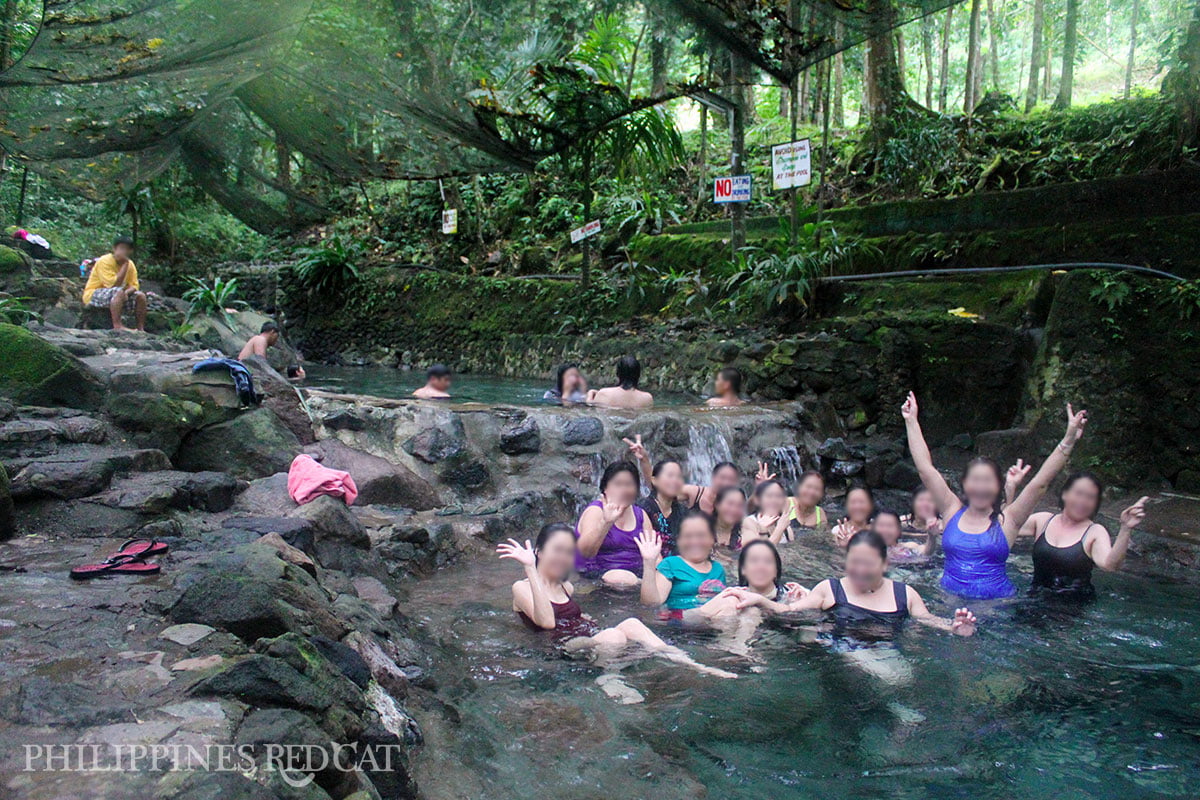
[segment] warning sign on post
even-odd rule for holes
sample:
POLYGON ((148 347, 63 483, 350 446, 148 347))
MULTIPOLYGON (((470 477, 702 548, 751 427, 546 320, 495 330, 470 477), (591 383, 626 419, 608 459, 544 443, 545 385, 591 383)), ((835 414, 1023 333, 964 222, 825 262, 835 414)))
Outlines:
POLYGON ((458 230, 457 221, 457 209, 447 209, 442 211, 442 233, 447 235, 452 234, 456 234, 458 230))
POLYGON ((773 190, 789 189, 809 185, 812 181, 810 140, 805 139, 772 146, 772 158, 773 190))
POLYGON ((740 175, 734 176, 718 177, 714 179, 713 203, 735 203, 750 202, 752 189, 752 179, 750 175, 740 175))
POLYGON ((584 226, 571 231, 570 236, 572 245, 582 240, 590 237, 600 232, 601 228, 601 223, 597 220, 593 220, 584 226))

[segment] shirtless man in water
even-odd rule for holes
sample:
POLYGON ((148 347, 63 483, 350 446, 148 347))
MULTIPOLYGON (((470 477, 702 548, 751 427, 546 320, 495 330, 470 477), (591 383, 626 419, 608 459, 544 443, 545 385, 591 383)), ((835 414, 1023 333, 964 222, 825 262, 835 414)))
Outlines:
POLYGON ((427 371, 427 383, 413 392, 411 396, 421 399, 450 399, 449 389, 451 384, 451 370, 442 364, 434 364, 427 371))
POLYGON ((637 409, 648 408, 653 405, 653 395, 638 388, 641 371, 640 363, 634 356, 625 356, 618 361, 616 368, 618 386, 588 391, 587 403, 614 408, 637 409))
POLYGON ((277 343, 280 335, 278 326, 275 322, 267 321, 261 326, 260 333, 251 337, 243 347, 238 356, 239 361, 254 356, 266 357, 268 348, 277 343))
POLYGON ((714 383, 715 396, 707 400, 707 407, 735 407, 743 405, 744 401, 740 396, 742 385, 742 373, 735 367, 725 367, 719 371, 714 383))

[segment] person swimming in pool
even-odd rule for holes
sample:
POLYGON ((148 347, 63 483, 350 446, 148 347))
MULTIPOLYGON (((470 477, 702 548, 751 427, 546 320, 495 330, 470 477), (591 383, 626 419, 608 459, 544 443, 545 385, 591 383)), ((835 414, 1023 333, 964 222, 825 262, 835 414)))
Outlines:
POLYGON ((727 584, 726 572, 722 564, 713 560, 713 553, 718 539, 711 517, 699 511, 689 511, 681 522, 676 543, 678 554, 661 559, 661 543, 653 531, 643 531, 636 541, 643 559, 643 579, 640 592, 642 604, 656 608, 665 605, 667 619, 680 622, 697 620, 700 607, 723 591, 727 584))
POLYGON ((799 478, 793 496, 788 499, 788 514, 790 526, 790 538, 795 539, 811 533, 824 532, 828 524, 828 517, 820 505, 825 499, 825 480, 820 472, 813 470, 805 471, 799 478))
POLYGON ((1091 579, 1094 566, 1106 571, 1118 571, 1124 562, 1133 530, 1144 521, 1146 497, 1142 497, 1120 514, 1120 527, 1114 543, 1105 527, 1095 521, 1102 502, 1103 486, 1099 478, 1091 472, 1081 471, 1069 476, 1059 495, 1060 512, 1041 512, 1032 514, 1021 528, 1019 535, 1034 537, 1032 550, 1033 572, 1030 594, 1085 600, 1094 599, 1095 592, 1091 579))
POLYGON ((681 501, 683 482, 682 466, 675 460, 664 460, 655 464, 651 471, 649 482, 651 486, 651 492, 637 501, 637 505, 646 512, 651 524, 660 536, 662 543, 662 556, 666 557, 674 554, 679 524, 687 511, 687 506, 681 501))
POLYGON ((632 646, 641 646, 652 655, 687 666, 702 673, 727 678, 736 678, 736 674, 699 664, 681 650, 666 643, 640 621, 631 617, 610 628, 603 628, 584 613, 574 598, 574 588, 568 579, 575 563, 576 545, 572 528, 564 523, 543 526, 533 544, 527 540, 523 545, 512 538, 496 547, 499 558, 514 560, 524 568, 525 577, 512 585, 512 607, 524 623, 533 630, 553 632, 555 640, 568 651, 590 651, 599 658, 611 659, 632 646))
POLYGON ((412 396, 419 399, 447 399, 451 397, 449 393, 452 377, 450 369, 441 364, 434 364, 427 369, 427 380, 425 385, 412 392, 412 396))
POLYGON ((572 363, 559 365, 556 371, 556 380, 555 387, 546 391, 543 397, 544 400, 568 404, 578 404, 587 402, 588 385, 578 366, 572 363))
POLYGON ((743 543, 743 526, 747 512, 747 495, 738 485, 722 489, 716 496, 712 515, 716 537, 718 552, 726 553, 740 550, 743 543))
POLYGON ((902 535, 920 538, 939 535, 942 527, 932 493, 922 485, 916 488, 911 495, 909 513, 901 517, 902 535))
POLYGON ((646 532, 658 538, 645 510, 635 504, 639 494, 639 475, 636 467, 630 462, 617 462, 609 465, 604 471, 599 484, 600 497, 585 508, 578 521, 576 528, 578 543, 577 568, 582 577, 600 579, 609 585, 632 586, 639 582, 643 574, 643 562, 637 542, 639 534, 646 532))
POLYGON ((840 547, 845 548, 850 538, 855 534, 870 527, 871 519, 875 512, 875 504, 873 494, 869 488, 861 484, 854 484, 847 490, 844 500, 846 515, 831 529, 831 534, 835 543, 840 547))
POLYGON ((738 581, 736 586, 727 587, 721 594, 701 606, 701 615, 711 618, 730 616, 756 607, 738 602, 743 590, 755 593, 775 602, 784 603, 788 601, 790 592, 799 590, 799 584, 784 584, 782 560, 777 547, 768 538, 757 538, 747 542, 739 552, 737 567, 738 581))
POLYGON ((954 617, 948 620, 932 614, 917 591, 910 586, 887 577, 888 545, 875 531, 863 530, 851 536, 847 548, 845 574, 842 578, 830 578, 808 590, 796 585, 789 590, 787 599, 782 602, 742 588, 731 590, 740 597, 738 608, 756 606, 777 613, 817 610, 829 612, 836 634, 874 638, 891 638, 908 619, 961 636, 970 636, 975 633, 977 620, 967 608, 957 608, 954 617))
POLYGON ((641 365, 634 356, 624 356, 616 363, 617 385, 597 390, 587 391, 587 403, 612 408, 633 409, 642 409, 652 407, 654 402, 653 395, 640 389, 641 365))
POLYGON ((791 539, 790 522, 787 511, 789 497, 786 490, 779 481, 771 478, 760 483, 755 487, 754 494, 756 513, 744 518, 741 528, 743 540, 748 542, 757 538, 765 538, 776 545, 791 539))
POLYGON ((714 396, 705 401, 708 407, 735 407, 743 405, 745 401, 741 397, 743 378, 742 373, 735 367, 725 367, 718 372, 714 382, 714 396))
POLYGON ((1087 411, 1075 412, 1069 403, 1066 408, 1067 423, 1064 435, 1033 478, 1011 503, 1004 507, 1005 477, 997 463, 987 457, 976 457, 967 464, 961 480, 966 502, 954 493, 934 465, 919 423, 916 395, 910 392, 900 411, 906 426, 910 452, 923 483, 931 492, 940 517, 945 520, 942 547, 945 557, 941 587, 949 593, 969 598, 985 599, 1009 597, 1017 592, 1006 572, 1006 563, 1012 543, 1052 481, 1065 466, 1074 447, 1083 434, 1087 419, 1087 411))
MULTIPOLYGON (((725 488, 741 486, 742 472, 733 462, 724 461, 716 464, 712 470, 709 486, 683 484, 681 499, 689 508, 702 510, 712 515, 716 495, 725 488)), ((652 476, 652 465, 640 434, 632 438, 624 438, 624 442, 629 448, 630 455, 640 466, 644 477, 650 483, 652 476)))
POLYGON ((891 511, 878 511, 873 518, 870 529, 879 535, 888 546, 888 556, 890 562, 913 562, 925 560, 933 553, 935 539, 929 536, 924 543, 901 540, 902 532, 901 516, 891 511))

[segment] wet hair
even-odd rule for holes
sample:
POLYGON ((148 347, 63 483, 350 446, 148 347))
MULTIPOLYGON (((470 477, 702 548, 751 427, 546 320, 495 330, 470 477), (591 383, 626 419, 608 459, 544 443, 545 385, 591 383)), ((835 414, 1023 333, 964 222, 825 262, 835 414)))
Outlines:
POLYGON ((564 381, 566 373, 572 369, 578 369, 578 365, 571 363, 564 363, 559 366, 556 371, 556 387, 559 394, 562 395, 564 390, 564 381))
POLYGON ((260 334, 264 334, 272 332, 279 332, 279 325, 273 321, 265 321, 260 328, 260 334))
POLYGON ((299 365, 294 363, 289 365, 286 370, 286 374, 288 378, 296 378, 299 374, 300 369, 299 365))
POLYGON ((738 580, 740 586, 749 586, 744 574, 744 567, 747 554, 752 547, 768 547, 774 557, 777 572, 774 583, 777 588, 781 586, 783 577, 782 560, 777 548, 769 539, 759 538, 746 543, 739 552, 738 563, 738 580))
POLYGON ((848 504, 848 500, 851 492, 858 491, 865 492, 871 504, 872 509, 871 514, 873 516, 875 512, 875 501, 874 496, 871 490, 867 485, 860 483, 853 483, 848 487, 845 495, 844 502, 848 504))
POLYGON ((725 496, 732 492, 736 492, 742 495, 743 499, 746 499, 746 494, 744 490, 736 486, 731 487, 726 487, 717 493, 714 500, 714 512, 716 511, 716 507, 722 502, 725 496))
POLYGON ((809 477, 814 477, 820 480, 823 488, 826 483, 824 475, 820 472, 816 470, 807 470, 802 473, 797 480, 796 486, 798 491, 799 486, 805 482, 809 477))
POLYGON ((726 468, 731 468, 737 472, 740 478, 742 473, 740 468, 734 463, 730 461, 721 461, 714 465, 711 474, 714 475, 726 468))
POLYGON ((985 456, 977 456, 969 461, 963 469, 960 482, 965 484, 966 479, 970 471, 977 466, 985 466, 991 469, 994 473, 999 486, 990 517, 995 520, 1001 516, 1005 497, 1004 493, 1005 479, 1004 472, 998 463, 992 458, 985 456))
POLYGON ((887 562, 888 547, 881 535, 874 531, 869 529, 865 529, 857 532, 850 537, 846 547, 847 552, 856 545, 861 544, 865 544, 875 549, 879 554, 883 561, 887 562))
MULTIPOLYGON (((698 509, 692 509, 685 513, 680 520, 678 531, 682 532, 683 525, 692 519, 702 519, 715 542, 717 538, 715 523, 714 518, 708 514, 698 509)), ((680 535, 677 532, 676 539, 680 535)))
POLYGON ((760 500, 768 487, 777 485, 786 496, 787 491, 783 484, 777 480, 773 479, 769 479, 757 485, 754 490, 753 495, 756 500, 760 500))
POLYGON ((1092 482, 1097 490, 1097 499, 1095 507, 1088 518, 1094 519, 1099 511, 1103 500, 1104 486, 1099 477, 1093 472, 1086 470, 1080 470, 1069 475, 1059 494, 1059 503, 1060 509, 1065 508, 1065 495, 1077 481, 1084 480, 1092 482))
POLYGON ((564 532, 570 534, 574 539, 574 530, 570 525, 563 523, 552 523, 543 526, 539 531, 536 537, 534 545, 535 559, 535 566, 537 561, 538 555, 552 537, 559 533, 564 532))
POLYGON ((731 388, 735 394, 740 394, 742 388, 743 378, 742 374, 739 369, 732 367, 725 367, 718 372, 719 377, 729 383, 731 388))
POLYGON ((618 382, 621 388, 627 390, 636 389, 639 385, 641 373, 641 367, 636 357, 630 356, 624 356, 616 363, 616 373, 618 382))
POLYGON ((126 245, 133 249, 136 246, 133 238, 127 235, 120 235, 114 238, 112 245, 114 249, 119 245, 126 245))
POLYGON ((427 369, 427 378, 438 378, 449 377, 451 374, 451 369, 440 363, 435 363, 427 369))
POLYGON ((625 472, 629 473, 633 479, 636 486, 640 489, 640 475, 638 469, 633 463, 626 461, 619 461, 608 465, 605 469, 601 477, 599 485, 599 489, 601 493, 605 492, 610 481, 620 473, 625 472))
POLYGON ((680 467, 682 470, 682 465, 677 461, 673 459, 664 459, 654 464, 651 473, 654 478, 660 477, 661 471, 668 465, 673 464, 680 467))

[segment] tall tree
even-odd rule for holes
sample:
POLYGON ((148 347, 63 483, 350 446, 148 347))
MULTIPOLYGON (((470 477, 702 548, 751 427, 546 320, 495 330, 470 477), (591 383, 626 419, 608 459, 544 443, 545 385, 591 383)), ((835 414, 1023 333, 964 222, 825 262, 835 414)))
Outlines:
MULTIPOLYGON (((832 121, 836 127, 845 127, 844 104, 844 75, 845 71, 843 50, 834 55, 833 74, 834 83, 833 88, 832 121)), ((840 38, 844 31, 842 22, 838 20, 835 24, 835 37, 840 38)))
POLYGON ((949 48, 954 6, 947 7, 941 32, 940 51, 939 85, 938 96, 938 111, 944 113, 947 109, 949 86, 949 48))
POLYGON ((1131 11, 1130 20, 1129 51, 1126 65, 1123 96, 1126 99, 1130 98, 1137 43, 1137 35, 1138 17, 1140 9, 1140 0, 1133 0, 1131 11))
POLYGON ((1173 65, 1163 81, 1162 92, 1172 98, 1179 110, 1179 144, 1185 147, 1195 147, 1200 141, 1200 0, 1196 1, 1192 16, 1186 28, 1173 65))
MULTIPOLYGON (((747 89, 748 77, 744 59, 730 52, 730 70, 733 108, 729 114, 730 134, 730 175, 742 175, 744 168, 746 108, 750 98, 747 89)), ((731 246, 735 254, 746 246, 745 229, 745 203, 730 203, 731 225, 731 246)))
POLYGON ((1059 89, 1054 105, 1055 109, 1068 109, 1072 104, 1074 65, 1078 39, 1078 19, 1080 0, 1067 0, 1064 30, 1062 65, 1059 89))
POLYGON ((981 13, 981 0, 971 0, 968 35, 968 47, 964 99, 964 113, 972 114, 978 99, 975 93, 979 82, 977 73, 980 63, 980 34, 979 30, 981 13))
POLYGON ((666 90, 668 75, 668 66, 670 61, 672 48, 672 40, 666 25, 661 16, 656 14, 651 30, 650 53, 651 79, 651 96, 656 97, 662 96, 666 90))
POLYGON ((989 44, 989 60, 991 71, 991 89, 995 91, 1001 91, 998 36, 997 32, 998 24, 996 10, 997 0, 987 0, 989 44))
POLYGON ((933 48, 934 28, 934 23, 931 15, 926 15, 920 19, 920 27, 922 55, 924 70, 924 103, 927 108, 933 110, 934 62, 933 48))
POLYGON ((892 0, 869 0, 867 7, 869 15, 878 22, 881 33, 868 40, 865 82, 866 112, 872 126, 879 133, 886 132, 895 111, 911 101, 905 90, 903 76, 899 68, 895 46, 896 39, 892 32, 897 24, 897 12, 892 0))
POLYGON ((1025 108, 1026 114, 1035 107, 1039 98, 1039 87, 1043 62, 1044 0, 1034 0, 1030 65, 1025 102, 1025 108))

